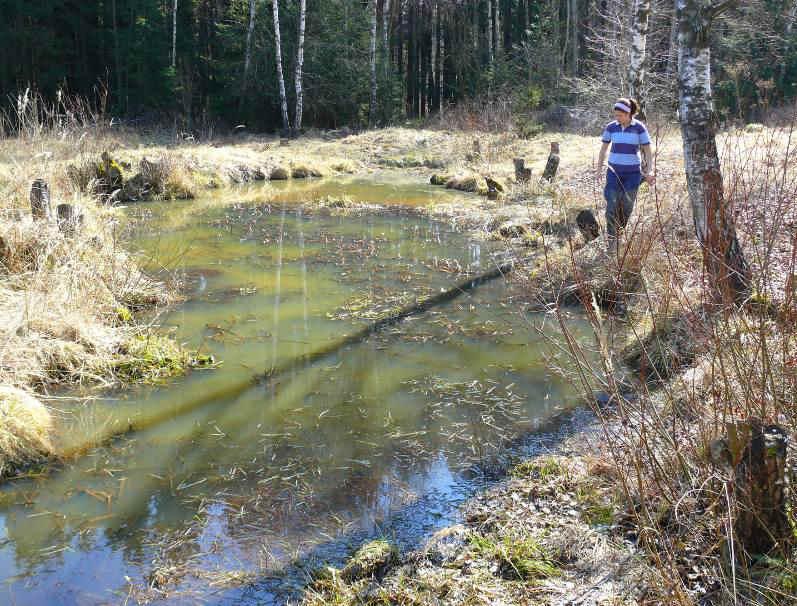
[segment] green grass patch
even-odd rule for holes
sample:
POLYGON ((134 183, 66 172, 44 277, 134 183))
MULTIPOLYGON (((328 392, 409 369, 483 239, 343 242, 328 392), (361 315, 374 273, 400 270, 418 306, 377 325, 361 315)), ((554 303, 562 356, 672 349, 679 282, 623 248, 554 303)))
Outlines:
POLYGON ((216 360, 211 356, 189 351, 180 346, 174 339, 162 335, 151 334, 136 336, 127 341, 121 349, 114 367, 116 377, 124 383, 142 382, 147 383, 157 383, 169 378, 183 374, 192 368, 207 368, 216 366, 216 360))
POLYGON ((566 476, 567 474, 567 468, 557 459, 550 457, 538 457, 540 458, 530 459, 522 462, 513 467, 510 473, 513 477, 520 478, 540 479, 545 480, 566 476))
POLYGON ((544 548, 530 537, 519 538, 507 537, 498 540, 479 534, 474 534, 469 537, 470 545, 477 554, 496 560, 499 564, 499 571, 503 577, 511 580, 536 581, 559 576, 562 572, 544 548))

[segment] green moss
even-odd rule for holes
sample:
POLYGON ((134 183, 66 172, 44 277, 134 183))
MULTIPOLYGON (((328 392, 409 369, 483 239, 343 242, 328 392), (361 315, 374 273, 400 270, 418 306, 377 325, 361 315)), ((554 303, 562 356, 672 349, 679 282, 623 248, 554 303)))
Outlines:
POLYGON ((475 552, 481 555, 498 561, 500 573, 503 577, 514 580, 533 581, 559 576, 561 572, 553 560, 541 546, 530 537, 517 538, 513 537, 506 537, 497 541, 479 534, 470 535, 469 541, 475 552))
POLYGON ((511 476, 519 478, 528 478, 545 480, 557 477, 561 477, 567 475, 567 469, 556 459, 552 457, 541 457, 524 461, 514 467, 511 471, 511 476))
POLYGON ((132 322, 133 317, 131 311, 127 307, 121 306, 116 309, 116 317, 118 322, 123 324, 127 324, 132 322))
POLYGON ((191 355, 171 338, 159 335, 137 335, 125 343, 115 364, 115 374, 121 381, 129 383, 138 382, 155 383, 171 377, 183 374, 191 367, 191 355))

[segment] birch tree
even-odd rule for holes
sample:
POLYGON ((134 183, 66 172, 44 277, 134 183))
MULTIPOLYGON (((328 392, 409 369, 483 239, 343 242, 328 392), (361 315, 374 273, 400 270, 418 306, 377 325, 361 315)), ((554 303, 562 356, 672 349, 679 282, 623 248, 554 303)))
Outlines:
POLYGON ((382 33, 383 39, 383 56, 385 76, 389 76, 390 64, 390 41, 391 5, 390 0, 383 0, 383 29, 382 33))
POLYGON ((729 303, 750 290, 750 271, 737 238, 733 217, 724 194, 722 177, 716 142, 711 83, 710 31, 715 18, 723 11, 733 5, 735 1, 677 0, 677 14, 679 26, 679 105, 686 177, 697 237, 702 247, 704 264, 716 297, 724 303, 729 303))
POLYGON ((282 114, 283 130, 287 133, 290 129, 290 124, 288 112, 286 89, 285 84, 282 60, 281 40, 279 10, 279 0, 273 0, 273 10, 274 32, 276 52, 276 62, 282 114))
POLYGON ((304 56, 305 24, 306 20, 306 0, 300 0, 299 30, 297 59, 295 77, 296 103, 295 120, 294 127, 297 133, 301 130, 302 125, 303 103, 303 88, 302 84, 304 56))
MULTIPOLYGON (((177 29, 178 7, 178 0, 174 0, 172 10, 172 42, 171 65, 172 69, 176 68, 176 57, 177 49, 176 51, 177 29)), ((114 3, 114 12, 115 10, 115 1, 114 3)))
MULTIPOLYGON (((253 35, 255 27, 256 9, 257 0, 249 0, 249 18, 246 38, 244 67, 243 76, 242 92, 247 89, 252 57, 252 47, 253 35)), ((243 93, 241 97, 243 103, 243 93)))
POLYGON ((630 50, 629 73, 630 94, 640 102, 640 113, 644 116, 644 88, 647 64, 647 47, 650 11, 650 0, 635 0, 631 33, 632 37, 630 50))
POLYGON ((371 91, 369 111, 369 126, 374 127, 376 117, 377 93, 377 63, 376 59, 377 55, 376 51, 377 47, 377 0, 371 0, 371 16, 370 49, 370 63, 371 91))

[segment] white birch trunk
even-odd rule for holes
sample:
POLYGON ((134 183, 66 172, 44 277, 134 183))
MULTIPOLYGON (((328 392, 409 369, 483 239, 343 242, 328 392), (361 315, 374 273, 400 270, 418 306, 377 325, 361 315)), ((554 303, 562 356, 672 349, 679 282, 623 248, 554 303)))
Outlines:
POLYGON ((670 75, 674 73, 676 69, 678 60, 678 26, 677 7, 673 2, 671 28, 669 42, 669 50, 666 67, 666 74, 670 75))
POLYGON ((785 84, 784 79, 785 81, 786 64, 789 52, 792 47, 792 43, 791 38, 795 22, 797 19, 797 0, 794 0, 791 5, 788 13, 786 16, 786 22, 784 32, 784 53, 783 60, 780 67, 780 77, 781 83, 785 84))
POLYGON ((176 68, 176 49, 177 31, 178 9, 178 0, 174 0, 173 4, 172 17, 172 47, 171 66, 173 69, 176 68))
POLYGON ((431 76, 430 97, 430 105, 429 109, 430 113, 435 110, 434 103, 434 97, 437 91, 438 73, 437 57, 438 45, 438 35, 439 31, 438 20, 439 18, 438 13, 439 9, 437 0, 434 0, 432 14, 432 36, 430 70, 431 76))
POLYGON ((371 0, 371 21, 370 44, 370 61, 371 91, 369 113, 369 126, 373 127, 375 123, 377 104, 377 26, 378 19, 377 10, 377 0, 371 0))
POLYGON ((296 103, 295 122, 294 126, 297 133, 301 130, 302 125, 303 103, 303 89, 302 84, 304 56, 305 24, 306 20, 306 0, 300 0, 300 10, 299 31, 297 61, 295 77, 296 103))
POLYGON ((644 88, 647 62, 646 57, 647 42, 649 26, 650 0, 635 0, 635 4, 631 32, 632 37, 630 50, 629 71, 630 94, 640 102, 640 107, 644 106, 644 88))
POLYGON ((391 4, 390 0, 383 0, 383 29, 382 33, 383 39, 383 50, 384 70, 386 78, 389 74, 390 66, 390 44, 391 4))
POLYGON ((252 43, 255 26, 256 12, 256 4, 257 0, 249 0, 249 19, 247 31, 243 78, 242 91, 247 91, 249 75, 251 69, 252 55, 252 43))
POLYGON ((679 105, 686 177, 697 237, 702 246, 705 266, 718 296, 726 302, 749 288, 750 274, 736 235, 733 219, 724 196, 721 168, 717 153, 711 83, 709 34, 714 14, 712 3, 702 0, 677 0, 679 31, 679 105))
POLYGON ((445 35, 441 28, 439 44, 440 44, 439 63, 439 76, 438 81, 439 111, 441 116, 442 116, 444 104, 444 87, 445 65, 445 35))
POLYGON ((287 99, 282 60, 281 39, 279 13, 279 0, 273 0, 273 14, 277 72, 280 96, 283 127, 284 131, 289 131, 290 127, 288 112, 287 99))

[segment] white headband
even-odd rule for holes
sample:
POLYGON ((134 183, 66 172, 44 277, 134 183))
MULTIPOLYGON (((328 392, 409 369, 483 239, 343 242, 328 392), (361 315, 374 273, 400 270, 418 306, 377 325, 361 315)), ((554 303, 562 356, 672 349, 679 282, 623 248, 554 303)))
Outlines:
POLYGON ((617 102, 614 106, 614 109, 616 109, 629 113, 631 113, 631 108, 627 105, 626 104, 621 102, 617 102))

